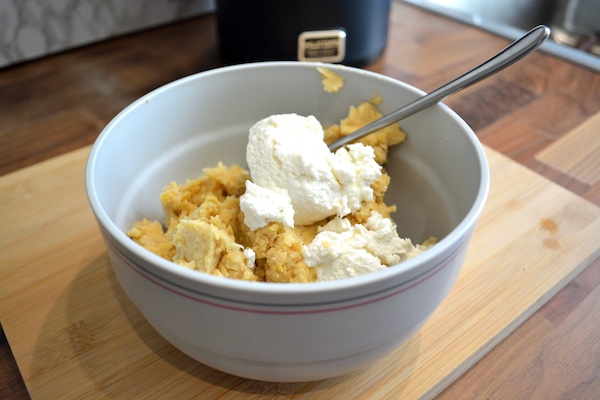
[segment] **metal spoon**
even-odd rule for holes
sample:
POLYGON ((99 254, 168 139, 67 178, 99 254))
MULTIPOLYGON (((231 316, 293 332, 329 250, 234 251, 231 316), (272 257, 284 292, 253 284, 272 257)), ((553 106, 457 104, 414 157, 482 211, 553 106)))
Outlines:
POLYGON ((550 31, 548 27, 541 25, 534 28, 493 57, 468 72, 424 96, 344 137, 339 139, 328 146, 330 150, 334 151, 365 136, 422 110, 441 101, 448 96, 472 85, 498 72, 519 60, 535 50, 548 38, 550 31))

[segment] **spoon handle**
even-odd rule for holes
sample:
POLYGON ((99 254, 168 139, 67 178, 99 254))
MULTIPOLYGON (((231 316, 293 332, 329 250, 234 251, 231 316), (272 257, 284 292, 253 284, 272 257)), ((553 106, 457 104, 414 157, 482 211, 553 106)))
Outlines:
POLYGON ((338 140, 329 145, 329 150, 334 151, 365 136, 422 110, 441 101, 445 98, 486 78, 496 73, 518 61, 536 49, 548 38, 550 31, 548 27, 540 25, 527 32, 524 36, 515 41, 499 53, 468 72, 409 104, 389 114, 338 140))

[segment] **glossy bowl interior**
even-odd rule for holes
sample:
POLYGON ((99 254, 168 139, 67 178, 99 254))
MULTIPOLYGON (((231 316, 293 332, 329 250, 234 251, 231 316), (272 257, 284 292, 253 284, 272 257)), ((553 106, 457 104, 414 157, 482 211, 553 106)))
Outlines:
POLYGON ((399 206, 394 216, 400 235, 419 242, 434 234, 441 241, 423 255, 383 271, 346 280, 305 284, 280 284, 234 281, 191 271, 157 257, 131 241, 124 233, 140 218, 163 220, 163 212, 157 196, 169 182, 197 178, 205 167, 215 166, 219 162, 244 165, 248 129, 257 121, 272 114, 291 113, 316 116, 324 125, 334 124, 347 115, 349 107, 370 99, 376 92, 384 99, 380 109, 385 114, 423 94, 419 90, 393 79, 359 69, 340 66, 292 62, 267 62, 221 68, 183 78, 147 94, 125 109, 104 129, 90 152, 86 173, 86 190, 118 278, 125 292, 159 333, 185 353, 210 366, 239 376, 270 381, 300 381, 321 379, 346 373, 368 365, 413 334, 427 319, 448 293, 457 277, 488 192, 489 176, 485 154, 473 131, 453 112, 441 103, 401 122, 409 137, 405 143, 392 149, 386 169, 393 179, 385 201, 399 206), (343 89, 335 94, 324 92, 317 66, 326 66, 346 78, 343 89))

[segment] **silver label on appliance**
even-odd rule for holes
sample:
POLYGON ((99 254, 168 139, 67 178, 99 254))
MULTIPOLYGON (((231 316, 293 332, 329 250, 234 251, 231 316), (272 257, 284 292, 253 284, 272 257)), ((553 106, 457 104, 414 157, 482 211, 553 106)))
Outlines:
POLYGON ((298 38, 298 61, 342 62, 345 56, 346 32, 340 29, 334 29, 332 30, 310 31, 302 32, 298 38))

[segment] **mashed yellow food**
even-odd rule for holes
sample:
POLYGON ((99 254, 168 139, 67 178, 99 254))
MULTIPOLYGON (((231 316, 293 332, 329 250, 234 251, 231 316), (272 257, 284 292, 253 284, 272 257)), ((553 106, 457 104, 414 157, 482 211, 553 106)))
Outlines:
MULTIPOLYGON (((159 197, 166 215, 164 225, 157 221, 139 220, 128 233, 132 239, 154 253, 185 267, 222 277, 255 281, 278 282, 312 282, 316 280, 315 270, 303 263, 302 246, 310 244, 316 234, 318 226, 325 224, 327 220, 312 225, 290 228, 274 222, 252 232, 244 223, 244 217, 239 205, 239 197, 244 193, 246 180, 250 179, 248 171, 236 165, 227 167, 220 162, 215 168, 205 168, 203 177, 180 184, 173 182, 165 188, 159 197), (246 249, 252 249, 253 254, 246 249)), ((338 124, 325 129, 325 142, 330 143, 382 116, 377 107, 381 100, 377 95, 370 100, 350 109, 348 117, 338 124)), ((389 175, 384 171, 381 177, 372 186, 375 195, 372 201, 364 202, 361 209, 348 217, 353 224, 364 224, 374 209, 387 218, 396 207, 385 204, 383 199, 390 181, 389 175)), ((377 162, 383 165, 387 160, 388 147, 402 142, 406 136, 396 123, 361 140, 374 148, 377 162)))
POLYGON ((324 90, 330 93, 336 93, 343 87, 344 81, 343 77, 327 68, 321 67, 316 68, 320 74, 322 78, 322 84, 324 90))

